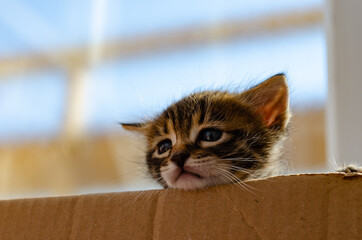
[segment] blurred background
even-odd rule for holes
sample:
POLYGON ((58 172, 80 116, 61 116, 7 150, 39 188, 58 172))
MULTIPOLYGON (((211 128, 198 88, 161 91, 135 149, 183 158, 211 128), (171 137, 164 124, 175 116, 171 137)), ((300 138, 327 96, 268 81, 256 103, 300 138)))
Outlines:
POLYGON ((140 137, 124 132, 117 122, 135 122, 146 117, 152 117, 172 102, 197 89, 210 89, 222 86, 237 87, 247 87, 257 83, 276 73, 286 72, 291 91, 291 106, 294 116, 291 125, 290 138, 286 144, 284 157, 288 160, 290 172, 317 171, 325 170, 328 162, 326 157, 324 116, 327 94, 327 50, 324 23, 324 0, 253 0, 174 1, 158 0, 149 1, 81 0, 48 1, 36 0, 2 1, 0 11, 0 198, 78 194, 82 193, 149 189, 158 187, 147 177, 143 157, 143 143, 140 137))

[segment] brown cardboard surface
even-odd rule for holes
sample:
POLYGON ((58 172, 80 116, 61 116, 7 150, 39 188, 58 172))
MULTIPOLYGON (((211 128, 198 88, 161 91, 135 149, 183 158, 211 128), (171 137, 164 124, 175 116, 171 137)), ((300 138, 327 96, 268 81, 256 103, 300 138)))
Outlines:
POLYGON ((0 201, 0 240, 15 239, 133 239, 362 239, 362 176, 346 177, 342 174, 311 174, 306 175, 282 176, 248 182, 250 191, 243 190, 237 185, 226 185, 195 192, 186 192, 172 189, 137 192, 114 193, 52 198, 25 199, 0 201))

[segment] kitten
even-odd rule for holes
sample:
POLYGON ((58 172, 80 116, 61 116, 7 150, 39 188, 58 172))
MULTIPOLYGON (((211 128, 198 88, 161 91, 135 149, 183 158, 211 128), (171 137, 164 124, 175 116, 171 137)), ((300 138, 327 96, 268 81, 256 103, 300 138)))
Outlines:
POLYGON ((290 118, 288 85, 284 74, 277 74, 258 85, 246 91, 239 93, 235 93, 223 91, 206 91, 192 94, 173 104, 152 120, 133 124, 121 124, 125 129, 142 133, 148 141, 146 158, 149 172, 153 178, 165 188, 178 188, 186 190, 192 190, 204 188, 214 185, 236 182, 273 175, 280 168, 274 166, 280 162, 281 144, 286 136, 288 123, 290 118))

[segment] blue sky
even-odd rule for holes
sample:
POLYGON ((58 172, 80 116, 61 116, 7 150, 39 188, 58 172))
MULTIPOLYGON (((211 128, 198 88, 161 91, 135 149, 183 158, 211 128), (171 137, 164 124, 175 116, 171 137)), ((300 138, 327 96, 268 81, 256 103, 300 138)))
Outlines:
MULTIPOLYGON (((114 126, 117 121, 135 121, 143 117, 152 116, 171 102, 196 89, 214 88, 222 86, 243 87, 256 83, 273 74, 284 71, 289 78, 292 106, 312 106, 325 104, 327 87, 326 64, 326 48, 324 31, 320 26, 296 31, 278 32, 271 35, 261 35, 218 44, 213 44, 121 61, 105 63, 89 70, 89 78, 85 91, 85 116, 87 129, 104 129, 114 126)), ((323 5, 321 0, 290 1, 284 0, 269 1, 265 0, 243 1, 167 1, 163 0, 151 1, 114 1, 108 0, 104 6, 100 39, 109 39, 190 26, 201 23, 211 23, 236 18, 251 18, 279 12, 298 10, 323 5)), ((0 11, 0 58, 26 52, 32 52, 47 49, 56 49, 62 46, 84 45, 88 43, 92 37, 93 1, 82 0, 50 1, 31 0, 27 1, 14 0, 3 2, 0 11)), ((2 78, 0 84, 0 141, 19 137, 55 134, 59 132, 63 118, 66 95, 66 73, 58 70, 2 78)))
POLYGON ((129 0, 65 0, 61 1, 29 0, 2 0, 0 11, 0 56, 27 51, 31 52, 41 49, 50 49, 58 47, 88 43, 92 35, 92 27, 95 9, 100 9, 98 2, 103 3, 100 11, 102 26, 100 33, 103 38, 118 38, 124 36, 136 35, 165 30, 190 26, 197 24, 213 23, 228 19, 245 19, 263 16, 280 12, 299 11, 323 5, 323 0, 242 0, 195 0, 172 1, 168 0, 139 0, 135 1, 129 0))

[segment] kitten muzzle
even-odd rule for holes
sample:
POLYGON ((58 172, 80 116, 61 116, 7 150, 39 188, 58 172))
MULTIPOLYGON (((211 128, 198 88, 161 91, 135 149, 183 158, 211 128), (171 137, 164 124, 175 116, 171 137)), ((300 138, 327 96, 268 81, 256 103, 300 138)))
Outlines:
POLYGON ((181 153, 176 153, 172 155, 171 160, 173 162, 179 167, 182 169, 186 162, 190 156, 190 153, 186 152, 179 152, 181 153))
POLYGON ((181 172, 177 178, 176 182, 183 174, 189 174, 194 176, 200 179, 204 178, 200 175, 199 174, 187 171, 182 168, 181 167, 181 172))

